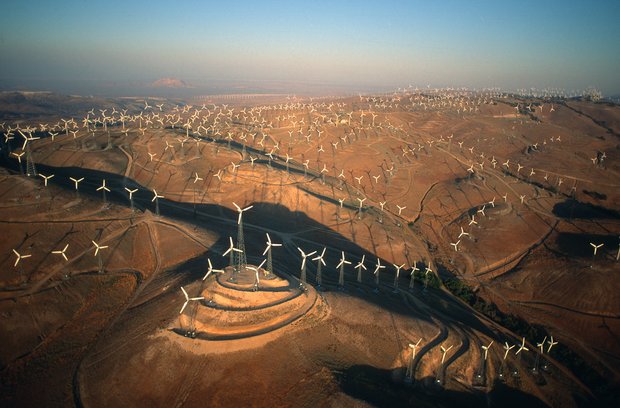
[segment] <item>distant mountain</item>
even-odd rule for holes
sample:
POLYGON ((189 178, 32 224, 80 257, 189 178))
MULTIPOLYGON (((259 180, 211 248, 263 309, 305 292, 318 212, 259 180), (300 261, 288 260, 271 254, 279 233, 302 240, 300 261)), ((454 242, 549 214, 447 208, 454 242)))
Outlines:
POLYGON ((193 87, 182 80, 175 78, 161 78, 150 83, 150 87, 165 88, 189 88, 193 87))

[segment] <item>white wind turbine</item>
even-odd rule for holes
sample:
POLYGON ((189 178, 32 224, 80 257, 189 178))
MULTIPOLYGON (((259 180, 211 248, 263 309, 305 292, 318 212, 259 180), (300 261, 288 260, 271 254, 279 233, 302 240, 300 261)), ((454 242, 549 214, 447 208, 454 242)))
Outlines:
POLYGON ((502 361, 499 371, 499 377, 502 378, 504 377, 503 369, 505 364, 506 358, 507 360, 508 355, 513 348, 517 346, 511 345, 506 341, 503 347, 505 352, 502 361))
POLYGON ((362 212, 363 208, 363 202, 368 198, 364 197, 363 199, 360 199, 358 196, 357 199, 359 201, 358 218, 361 219, 362 212))
POLYGON ((399 277, 401 269, 405 267, 405 264, 397 265, 398 264, 393 264, 394 267, 396 271, 394 282, 394 292, 396 293, 398 290, 399 281, 399 277))
POLYGON ((360 261, 360 262, 357 263, 355 267, 357 271, 357 282, 360 283, 362 282, 362 269, 365 270, 367 270, 366 266, 364 265, 365 259, 365 255, 363 255, 360 261))
POLYGON ((234 205, 238 213, 238 238, 237 247, 240 251, 237 260, 237 272, 241 272, 247 265, 247 261, 245 253, 245 248, 243 228, 243 212, 250 210, 254 206, 249 206, 242 208, 233 202, 233 206, 234 205))
POLYGON ((79 194, 79 183, 83 181, 84 179, 84 177, 78 179, 76 178, 70 177, 70 180, 74 182, 76 193, 77 194, 79 194))
POLYGON ((537 342, 537 347, 538 351, 536 355, 535 363, 532 371, 535 373, 539 371, 538 370, 540 362, 541 357, 544 355, 544 347, 547 340, 547 336, 545 336, 542 342, 538 343, 537 342))
POLYGON ((388 201, 382 201, 384 202, 379 202, 380 208, 380 213, 378 222, 381 224, 383 223, 383 218, 384 208, 387 202, 388 201))
POLYGON ((341 257, 339 262, 337 266, 338 269, 339 267, 339 286, 342 290, 344 287, 344 266, 351 263, 350 261, 346 260, 344 251, 341 251, 341 257))
MULTIPOLYGON (((15 249, 13 249, 13 253, 15 254, 16 258, 14 265, 15 269, 18 265, 22 265, 20 263, 21 259, 26 259, 32 256, 31 254, 21 254, 15 249)), ((21 280, 22 280, 22 284, 26 283, 24 278, 23 267, 21 266, 19 268, 19 272, 21 280)))
POLYGON ((155 202, 156 210, 156 214, 158 217, 160 216, 159 201, 160 198, 164 198, 164 196, 157 193, 158 192, 154 189, 153 188, 153 193, 154 195, 151 201, 151 202, 155 202))
POLYGON ((414 262, 411 269, 410 276, 409 289, 413 289, 415 284, 415 272, 420 270, 417 267, 417 262, 414 262))
POLYGON ((453 346, 454 345, 450 345, 450 346, 446 348, 443 345, 440 347, 442 355, 441 361, 441 365, 443 365, 445 361, 445 358, 447 353, 453 346))
POLYGON ((103 262, 101 254, 103 249, 107 249, 109 247, 106 245, 100 245, 96 242, 93 240, 91 240, 95 248, 94 255, 97 258, 99 270, 97 271, 100 273, 104 273, 103 262))
POLYGON ((22 156, 26 153, 22 151, 21 153, 12 152, 11 155, 15 156, 18 160, 20 169, 20 174, 24 175, 23 174, 22 161, 22 156))
POLYGON ((272 250, 271 252, 272 247, 280 247, 283 245, 280 243, 273 243, 268 233, 266 233, 267 239, 266 245, 267 243, 267 245, 262 255, 268 254, 267 255, 267 276, 272 276, 274 275, 273 271, 272 256, 272 250))
POLYGON ((375 291, 378 291, 379 287, 379 278, 380 270, 386 268, 386 266, 382 265, 381 266, 380 258, 377 258, 377 261, 376 266, 374 271, 375 279, 376 286, 375 291))
POLYGON ((462 226, 460 226, 461 232, 459 234, 457 238, 460 240, 461 237, 463 236, 467 236, 471 235, 467 232, 465 232, 462 226))
MULTIPOLYGON (((522 354, 519 354, 523 351, 529 351, 529 347, 528 349, 525 345, 525 337, 522 337, 522 341, 517 350, 514 354, 519 356, 519 360, 521 360, 521 358, 522 354)), ((513 373, 515 376, 518 375, 518 371, 516 367, 513 373)))
POLYGON ((493 345, 494 341, 491 341, 487 346, 483 345, 481 346, 484 351, 484 361, 486 361, 488 356, 488 352, 491 346, 493 345))
POLYGON ((32 157, 32 153, 29 142, 39 139, 39 137, 33 137, 30 130, 28 130, 29 136, 26 136, 19 128, 18 131, 23 138, 24 138, 24 142, 22 147, 22 151, 25 151, 26 155, 26 176, 36 176, 37 173, 34 161, 32 157))
POLYGON ((44 174, 39 173, 38 175, 44 179, 44 186, 47 187, 48 185, 48 181, 55 176, 52 174, 48 176, 42 175, 44 174))
POLYGON ((458 241, 454 243, 450 243, 450 245, 454 247, 455 252, 458 252, 458 245, 460 244, 460 240, 461 239, 457 240, 458 241))
POLYGON ((137 187, 136 189, 130 189, 126 187, 124 188, 128 193, 128 195, 132 212, 134 211, 134 205, 133 194, 137 192, 138 191, 137 187))
POLYGON ((605 243, 595 244, 591 242, 590 243, 591 248, 592 246, 593 251, 591 268, 593 267, 593 264, 599 248, 603 247, 605 243))
POLYGON ((318 261, 317 264, 316 281, 318 286, 320 287, 322 283, 322 266, 325 266, 326 264, 323 258, 325 254, 326 250, 325 246, 320 255, 317 256, 311 259, 314 261, 318 261))
POLYGON ((428 275, 430 272, 434 272, 432 270, 428 265, 425 270, 425 274, 424 291, 428 290, 427 289, 428 283, 428 275))
POLYGON ((313 251, 307 254, 300 248, 298 246, 297 248, 300 253, 302 257, 301 269, 300 280, 300 287, 303 288, 306 282, 306 258, 307 258, 317 253, 315 252, 317 251, 313 251))
POLYGON ((110 192, 110 190, 106 185, 106 181, 104 178, 102 181, 102 185, 95 190, 98 191, 102 191, 104 204, 105 206, 107 203, 107 199, 106 192, 110 192))
POLYGON ((411 343, 408 345, 411 350, 411 356, 409 360, 407 368, 405 381, 409 383, 412 383, 414 379, 415 375, 414 370, 414 364, 416 353, 417 348, 423 339, 421 337, 417 342, 413 344, 411 343))
POLYGON ((212 273, 224 273, 224 270, 218 269, 214 269, 212 265, 211 261, 208 257, 208 268, 207 272, 202 279, 203 281, 207 279, 212 273))
POLYGON ((70 244, 66 244, 64 248, 61 250, 54 250, 50 252, 53 254, 58 254, 62 256, 65 260, 66 261, 68 261, 68 258, 66 254, 66 250, 68 249, 69 245, 70 244))
POLYGON ((549 354, 553 346, 557 345, 559 343, 555 341, 554 340, 553 336, 550 336, 550 340, 547 343, 549 346, 547 350, 547 354, 549 354))
MULTIPOLYGON (((193 208, 194 216, 196 213, 196 188, 194 187, 193 189, 193 208)), ((198 172, 195 172, 195 176, 193 182, 194 185, 199 181, 203 181, 204 179, 199 176, 198 172)))
POLYGON ((182 314, 185 309, 189 303, 190 301, 194 301, 203 300, 204 298, 204 296, 190 298, 188 294, 185 289, 181 286, 181 289, 183 293, 185 300, 185 301, 180 311, 179 310, 179 314, 182 314))
POLYGON ((260 279, 260 274, 259 272, 263 265, 265 264, 266 260, 264 260, 257 266, 247 266, 247 269, 254 270, 255 274, 255 282, 253 290, 256 291, 259 289, 260 279))
POLYGON ((604 244, 604 243, 599 244, 595 244, 591 242, 590 241, 590 245, 593 249, 593 257, 597 255, 597 253, 598 249, 605 245, 604 244))
POLYGON ((229 255, 229 265, 234 268, 234 253, 237 252, 241 252, 241 250, 237 248, 234 247, 234 245, 232 237, 229 237, 229 242, 230 244, 228 248, 222 255, 223 256, 229 255))
POLYGON ((441 344, 440 349, 440 350, 442 354, 440 365, 438 369, 437 382, 439 384, 443 384, 444 382, 444 364, 447 353, 452 349, 453 345, 450 345, 450 346, 446 348, 442 345, 441 344))

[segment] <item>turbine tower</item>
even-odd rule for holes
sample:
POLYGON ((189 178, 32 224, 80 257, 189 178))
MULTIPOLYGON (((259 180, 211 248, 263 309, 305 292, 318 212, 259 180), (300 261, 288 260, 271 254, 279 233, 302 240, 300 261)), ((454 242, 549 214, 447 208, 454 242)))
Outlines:
POLYGON ((237 267, 236 271, 241 272, 245 268, 247 264, 247 260, 245 252, 244 238, 243 231, 243 218, 242 216, 244 212, 254 207, 250 206, 243 208, 243 209, 233 202, 233 204, 236 208, 239 214, 238 217, 238 236, 237 247, 238 251, 232 251, 238 253, 237 260, 237 267))

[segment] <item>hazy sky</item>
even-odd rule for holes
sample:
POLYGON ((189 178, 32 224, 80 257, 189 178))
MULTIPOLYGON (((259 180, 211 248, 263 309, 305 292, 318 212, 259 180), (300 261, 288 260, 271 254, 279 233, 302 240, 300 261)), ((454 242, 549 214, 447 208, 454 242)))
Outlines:
POLYGON ((0 80, 83 80, 148 81, 169 76, 196 83, 212 80, 265 80, 314 81, 356 85, 405 86, 409 84, 440 86, 560 87, 573 90, 595 85, 606 94, 620 93, 620 1, 553 1, 547 0, 475 1, 223 1, 58 1, 2 0, 0 6, 0 80))

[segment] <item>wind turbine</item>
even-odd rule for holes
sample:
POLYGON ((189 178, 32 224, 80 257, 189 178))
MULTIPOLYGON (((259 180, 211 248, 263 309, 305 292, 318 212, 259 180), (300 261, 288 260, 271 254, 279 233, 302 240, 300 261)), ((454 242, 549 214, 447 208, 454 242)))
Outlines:
POLYGON ((267 268, 268 276, 271 276, 270 277, 274 275, 273 271, 272 256, 272 250, 271 252, 272 247, 280 247, 283 245, 279 243, 273 243, 268 233, 266 233, 267 239, 266 245, 267 243, 267 245, 262 255, 268 254, 267 255, 267 268))
POLYGON ((105 206, 107 203, 107 201, 106 192, 110 192, 110 190, 106 185, 106 181, 104 178, 102 181, 102 185, 95 190, 98 191, 102 191, 104 204, 105 206))
POLYGON ((414 379, 415 375, 414 370, 414 364, 416 353, 417 348, 423 339, 421 337, 417 342, 413 344, 411 343, 408 345, 411 350, 411 355, 407 368, 405 381, 409 383, 412 383, 414 379))
POLYGON ((126 187, 124 188, 128 193, 129 199, 132 212, 134 211, 134 205, 133 194, 137 192, 138 191, 137 187, 136 189, 130 189, 126 187))
MULTIPOLYGON (((31 254, 25 254, 23 255, 19 253, 16 249, 13 249, 13 253, 16 255, 16 259, 14 265, 16 269, 18 265, 22 259, 26 259, 32 256, 31 254)), ((22 285, 26 283, 24 277, 22 266, 20 266, 18 270, 22 281, 22 285)))
POLYGON ((440 365, 438 369, 437 382, 440 385, 444 383, 444 369, 443 371, 445 359, 447 352, 452 349, 453 345, 450 345, 450 346, 446 348, 442 345, 441 344, 440 349, 440 350, 442 354, 440 365))
POLYGON ((297 248, 300 253, 302 257, 301 269, 300 280, 300 288, 304 288, 304 286, 306 282, 306 258, 307 258, 317 253, 315 252, 317 251, 313 251, 307 254, 300 248, 298 246, 297 248))
MULTIPOLYGON (((549 354, 553 346, 557 345, 559 343, 556 341, 554 341, 554 339, 552 335, 550 336, 550 340, 547 341, 548 346, 547 350, 547 354, 549 354)), ((547 359, 543 359, 542 367, 546 372, 548 369, 548 361, 547 359)))
POLYGON ((99 270, 99 273, 104 273, 103 262, 101 255, 101 253, 103 249, 107 249, 109 247, 106 245, 100 245, 96 242, 93 240, 91 240, 95 248, 94 255, 97 258, 99 270))
POLYGON ((202 279, 203 281, 207 279, 212 273, 224 273, 224 270, 218 269, 214 269, 212 265, 211 260, 208 258, 207 257, 208 263, 208 268, 207 272, 202 279))
POLYGON ((392 265, 395 267, 396 271, 394 282, 394 291, 395 293, 398 291, 399 277, 401 269, 405 267, 405 264, 400 265, 394 264, 392 265))
POLYGON ((84 177, 78 179, 71 177, 69 179, 73 181, 75 186, 76 194, 79 194, 79 190, 78 189, 80 181, 81 183, 84 179, 84 177))
POLYGON ((357 196, 358 203, 359 201, 358 215, 358 219, 361 219, 363 207, 363 203, 367 198, 365 197, 362 199, 358 197, 357 196))
POLYGON ((42 175, 44 174, 39 173, 38 175, 44 179, 44 186, 47 187, 48 185, 48 181, 55 176, 52 174, 48 176, 42 175))
POLYGON ((240 252, 240 250, 239 249, 234 247, 234 245, 232 237, 229 237, 229 243, 230 243, 229 247, 223 254, 223 256, 229 255, 229 265, 234 268, 234 253, 236 252, 240 252))
POLYGON ((344 266, 347 264, 351 264, 351 262, 347 260, 346 260, 344 251, 341 251, 341 258, 337 266, 338 269, 339 267, 339 286, 342 290, 344 287, 344 266))
POLYGON ((373 273, 374 273, 375 277, 375 281, 376 285, 375 292, 378 292, 379 288, 379 273, 381 269, 385 269, 387 267, 385 266, 380 264, 380 258, 377 258, 377 261, 375 269, 373 273))
POLYGON ((428 290, 427 289, 428 283, 428 274, 431 272, 433 272, 431 268, 428 265, 425 270, 425 274, 424 291, 428 290))
POLYGON ((553 346, 557 345, 559 343, 555 341, 554 340, 553 336, 550 336, 550 340, 547 343, 549 346, 547 350, 547 354, 549 354, 553 346))
POLYGON ((458 237, 456 238, 460 240, 461 237, 463 236, 467 236, 471 235, 469 233, 464 231, 463 227, 462 226, 460 227, 461 231, 458 237))
POLYGON ((260 279, 259 272, 263 265, 265 264, 266 260, 263 260, 259 266, 247 266, 247 269, 254 270, 255 272, 255 282, 253 290, 258 292, 260 281, 260 279))
POLYGON ((154 195, 151 201, 151 202, 155 202, 156 208, 156 214, 158 217, 160 216, 159 201, 160 198, 164 198, 164 196, 163 195, 159 195, 155 189, 153 189, 153 193, 154 195))
POLYGON ((458 252, 458 245, 460 244, 460 240, 461 239, 457 240, 458 241, 454 243, 450 243, 450 245, 454 247, 455 252, 458 252))
POLYGON ((34 161, 32 157, 32 153, 28 142, 30 142, 41 138, 38 137, 33 137, 30 132, 28 137, 22 131, 18 129, 18 131, 24 139, 24 143, 23 144, 22 149, 26 154, 26 176, 36 176, 37 173, 34 161))
POLYGON ((451 345, 447 348, 446 349, 443 345, 440 347, 442 355, 441 361, 441 365, 443 365, 445 361, 445 357, 447 353, 453 346, 454 345, 451 345))
POLYGON ((599 244, 595 244, 590 242, 591 247, 592 245, 593 251, 593 257, 596 256, 598 249, 605 245, 604 244, 604 243, 599 244))
POLYGON ((409 288, 411 291, 414 287, 415 283, 415 272, 420 270, 417 267, 417 262, 414 262, 412 266, 412 269, 410 275, 410 279, 409 288))
POLYGON ((320 287, 322 282, 322 265, 325 266, 326 264, 323 258, 325 254, 326 250, 325 246, 320 255, 317 256, 311 259, 314 261, 318 261, 317 263, 317 267, 316 280, 318 287, 320 287))
POLYGON ((26 153, 22 151, 22 152, 18 154, 14 152, 13 152, 10 154, 16 157, 17 157, 19 164, 20 170, 20 174, 24 175, 23 174, 22 161, 22 156, 26 153))
POLYGON ((538 351, 536 355, 535 363, 532 371, 537 374, 541 356, 544 355, 544 347, 547 340, 547 336, 545 336, 542 342, 538 343, 537 342, 537 347, 538 351))
POLYGON ((362 269, 365 270, 367 270, 366 266, 364 264, 365 259, 365 255, 363 255, 360 261, 355 267, 357 270, 357 282, 360 283, 362 282, 362 269))
POLYGON ((238 238, 237 247, 240 251, 237 260, 237 272, 241 272, 247 265, 247 261, 245 253, 245 248, 243 230, 243 224, 242 217, 244 212, 254 207, 250 206, 243 208, 239 207, 234 201, 233 204, 236 208, 238 212, 238 238))
POLYGON ((68 261, 68 259, 66 255, 66 250, 68 249, 69 245, 70 244, 66 244, 64 248, 61 250, 55 250, 50 252, 53 254, 58 254, 62 256, 65 260, 66 261, 68 261))
POLYGON ((192 301, 203 300, 204 298, 204 296, 190 298, 188 294, 185 289, 181 286, 181 289, 183 293, 185 300, 185 301, 180 311, 179 310, 179 314, 182 314, 185 309, 191 300, 192 301))

